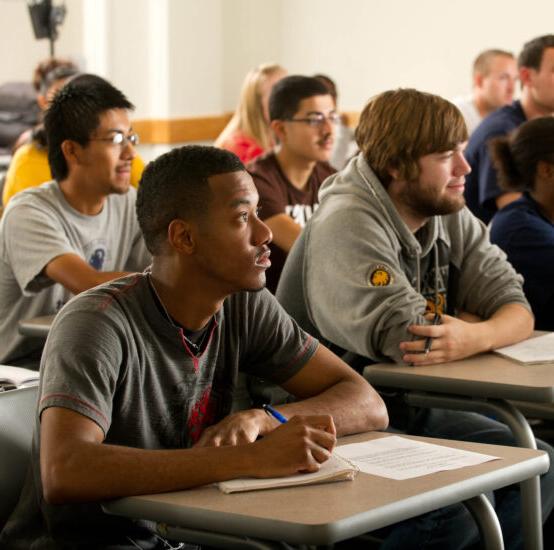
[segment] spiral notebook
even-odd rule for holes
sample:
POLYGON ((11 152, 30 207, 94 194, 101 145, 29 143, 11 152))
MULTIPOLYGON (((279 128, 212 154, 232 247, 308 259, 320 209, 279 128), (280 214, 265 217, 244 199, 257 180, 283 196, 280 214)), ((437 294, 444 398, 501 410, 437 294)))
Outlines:
POLYGON ((225 493, 230 493, 296 486, 299 486, 324 483, 349 480, 353 480, 359 471, 359 468, 347 459, 334 453, 329 460, 322 464, 320 469, 316 472, 276 478, 268 478, 264 479, 254 478, 243 478, 221 482, 217 484, 218 488, 225 493))

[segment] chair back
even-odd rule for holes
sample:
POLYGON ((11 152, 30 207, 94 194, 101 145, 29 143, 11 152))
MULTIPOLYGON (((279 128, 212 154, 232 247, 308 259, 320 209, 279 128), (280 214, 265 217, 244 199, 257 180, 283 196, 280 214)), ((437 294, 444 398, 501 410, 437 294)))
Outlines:
POLYGON ((30 458, 31 446, 34 427, 38 392, 38 386, 0 392, 0 527, 0 531, 17 504, 23 486, 30 458))

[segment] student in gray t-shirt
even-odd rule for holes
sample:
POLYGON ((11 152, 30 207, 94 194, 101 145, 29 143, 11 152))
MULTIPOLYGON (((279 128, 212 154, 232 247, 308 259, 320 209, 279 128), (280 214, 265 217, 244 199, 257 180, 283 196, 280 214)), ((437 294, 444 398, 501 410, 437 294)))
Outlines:
POLYGON ((130 186, 130 164, 135 155, 136 134, 132 133, 129 118, 130 103, 121 92, 101 78, 91 75, 82 75, 72 80, 54 99, 45 117, 45 129, 49 146, 49 161, 55 180, 18 194, 8 205, 0 224, 0 363, 38 365, 42 344, 40 340, 23 337, 18 330, 18 322, 24 319, 56 313, 70 296, 131 271, 142 270, 150 263, 150 256, 144 244, 135 214, 135 191, 130 186))
POLYGON ((387 427, 387 413, 382 401, 368 383, 312 337, 300 329, 264 287, 272 231, 257 217, 258 195, 254 183, 235 154, 210 147, 192 146, 173 150, 150 164, 143 176, 137 199, 138 219, 153 260, 150 272, 131 275, 91 289, 72 299, 55 318, 42 358, 40 395, 31 467, 19 504, 0 536, 0 545, 16 549, 99 548, 164 548, 163 544, 146 523, 105 515, 98 502, 128 495, 176 490, 243 476, 270 477, 317 470, 335 444, 336 436, 387 427), (239 371, 270 379, 303 400, 278 407, 290 422, 280 425, 258 408, 230 413, 239 371))

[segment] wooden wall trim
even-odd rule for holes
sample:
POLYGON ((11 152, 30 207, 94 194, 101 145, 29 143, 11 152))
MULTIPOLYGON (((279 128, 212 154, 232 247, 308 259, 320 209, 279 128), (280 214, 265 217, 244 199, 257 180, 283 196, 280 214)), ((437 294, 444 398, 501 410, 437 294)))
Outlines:
POLYGON ((211 141, 215 140, 231 118, 232 113, 227 113, 222 115, 212 116, 168 119, 143 119, 133 120, 133 128, 140 136, 141 143, 146 144, 169 144, 186 142, 205 141, 211 141))
MULTIPOLYGON (((133 128, 139 135, 142 144, 170 144, 203 141, 214 141, 229 121, 233 113, 226 113, 221 115, 198 117, 163 119, 139 119, 133 121, 133 128)), ((355 127, 359 118, 359 112, 345 112, 350 126, 355 127)))

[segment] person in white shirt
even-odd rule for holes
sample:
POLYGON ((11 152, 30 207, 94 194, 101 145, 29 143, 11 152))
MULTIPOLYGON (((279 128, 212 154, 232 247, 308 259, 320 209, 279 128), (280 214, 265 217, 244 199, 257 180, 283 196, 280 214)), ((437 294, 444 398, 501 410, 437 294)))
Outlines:
POLYGON ((518 75, 516 60, 511 52, 497 49, 489 49, 480 53, 475 60, 473 66, 473 91, 471 95, 454 99, 453 103, 460 109, 467 125, 469 134, 471 134, 484 118, 495 110, 512 102, 518 75))

